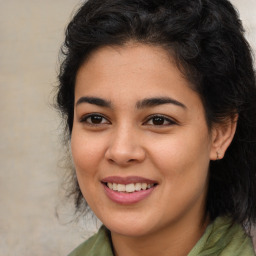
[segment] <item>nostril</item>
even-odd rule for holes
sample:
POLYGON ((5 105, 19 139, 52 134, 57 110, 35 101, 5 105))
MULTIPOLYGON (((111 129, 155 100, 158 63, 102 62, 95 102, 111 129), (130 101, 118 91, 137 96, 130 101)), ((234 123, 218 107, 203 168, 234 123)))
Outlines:
POLYGON ((109 162, 114 163, 116 162, 112 159, 108 159, 109 162))
POLYGON ((130 159, 126 162, 133 162, 137 160, 134 159, 130 159))
POLYGON ((124 160, 121 161, 117 159, 117 160, 111 158, 107 160, 109 161, 109 162, 113 164, 115 163, 118 164, 127 164, 136 162, 136 159, 132 159, 124 160))
POLYGON ((121 144, 115 144, 111 146, 108 147, 105 153, 105 159, 110 163, 114 163, 118 165, 127 165, 139 162, 142 162, 145 158, 145 154, 144 150, 140 147, 138 146, 134 147, 136 146, 127 145, 127 142, 126 145, 121 144))

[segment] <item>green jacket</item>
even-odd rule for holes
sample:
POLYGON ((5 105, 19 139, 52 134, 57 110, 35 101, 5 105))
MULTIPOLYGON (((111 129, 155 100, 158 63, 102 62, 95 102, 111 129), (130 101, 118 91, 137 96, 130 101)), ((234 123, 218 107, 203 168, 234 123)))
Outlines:
MULTIPOLYGON (((247 236, 241 226, 237 224, 230 225, 230 221, 228 218, 220 217, 208 226, 204 234, 191 251, 187 256, 255 256, 251 239, 247 236)), ((67 256, 114 256, 112 251, 109 231, 103 226, 102 226, 96 235, 93 236, 83 243, 67 256)))

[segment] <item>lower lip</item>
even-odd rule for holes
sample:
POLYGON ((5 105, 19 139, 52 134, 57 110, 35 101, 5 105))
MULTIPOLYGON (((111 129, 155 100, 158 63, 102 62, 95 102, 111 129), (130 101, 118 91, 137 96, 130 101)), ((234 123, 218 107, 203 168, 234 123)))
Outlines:
POLYGON ((123 204, 127 205, 129 204, 133 204, 137 203, 146 198, 152 193, 155 188, 155 186, 146 190, 143 190, 130 193, 120 192, 114 191, 109 188, 104 184, 103 184, 106 195, 113 201, 119 204, 123 204))

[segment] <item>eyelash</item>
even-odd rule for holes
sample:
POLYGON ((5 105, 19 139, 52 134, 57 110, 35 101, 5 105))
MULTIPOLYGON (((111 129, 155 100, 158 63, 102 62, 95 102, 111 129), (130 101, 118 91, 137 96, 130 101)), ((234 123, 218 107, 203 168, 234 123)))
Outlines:
MULTIPOLYGON (((150 116, 141 124, 152 126, 159 127, 175 125, 178 123, 172 119, 167 117, 163 115, 157 114, 155 114, 150 116), (164 122, 161 124, 154 124, 153 121, 157 121, 164 122), (152 123, 149 123, 151 121, 152 123), (155 120, 154 119, 155 117, 155 120)), ((92 126, 96 126, 96 127, 100 125, 111 124, 111 123, 106 117, 101 114, 93 113, 95 114, 91 114, 83 116, 80 120, 81 123, 85 123, 88 125, 92 126), (92 121, 92 118, 97 118, 94 120, 98 120, 97 119, 101 122, 97 123, 93 123, 92 121), (103 122, 102 124, 102 120, 105 120, 104 124, 103 122), (87 121, 90 119, 91 117, 91 121, 87 121)))
POLYGON ((93 113, 95 114, 91 114, 83 116, 80 120, 81 123, 85 123, 91 126, 97 126, 101 125, 110 124, 110 123, 106 117, 105 117, 101 114, 93 113), (92 120, 89 122, 88 121, 90 118, 94 118, 92 117, 97 118, 101 118, 102 121, 104 119, 108 122, 102 123, 93 123, 92 120))
POLYGON ((143 124, 148 125, 159 127, 164 126, 169 126, 177 124, 177 122, 172 119, 167 117, 163 115, 158 114, 154 114, 154 115, 148 117, 144 123, 143 121, 143 124), (153 121, 155 117, 155 121, 159 121, 159 119, 165 123, 161 124, 154 124, 153 121), (149 124, 149 121, 152 121, 152 124, 149 124))

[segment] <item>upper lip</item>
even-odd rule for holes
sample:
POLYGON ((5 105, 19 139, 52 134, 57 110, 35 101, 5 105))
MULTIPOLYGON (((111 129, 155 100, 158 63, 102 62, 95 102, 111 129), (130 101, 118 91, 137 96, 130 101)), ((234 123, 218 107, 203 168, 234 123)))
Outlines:
POLYGON ((125 184, 123 185, 134 183, 142 183, 153 184, 158 183, 154 180, 148 179, 143 177, 135 176, 122 177, 118 176, 110 176, 101 180, 101 182, 106 183, 110 183, 125 184))

